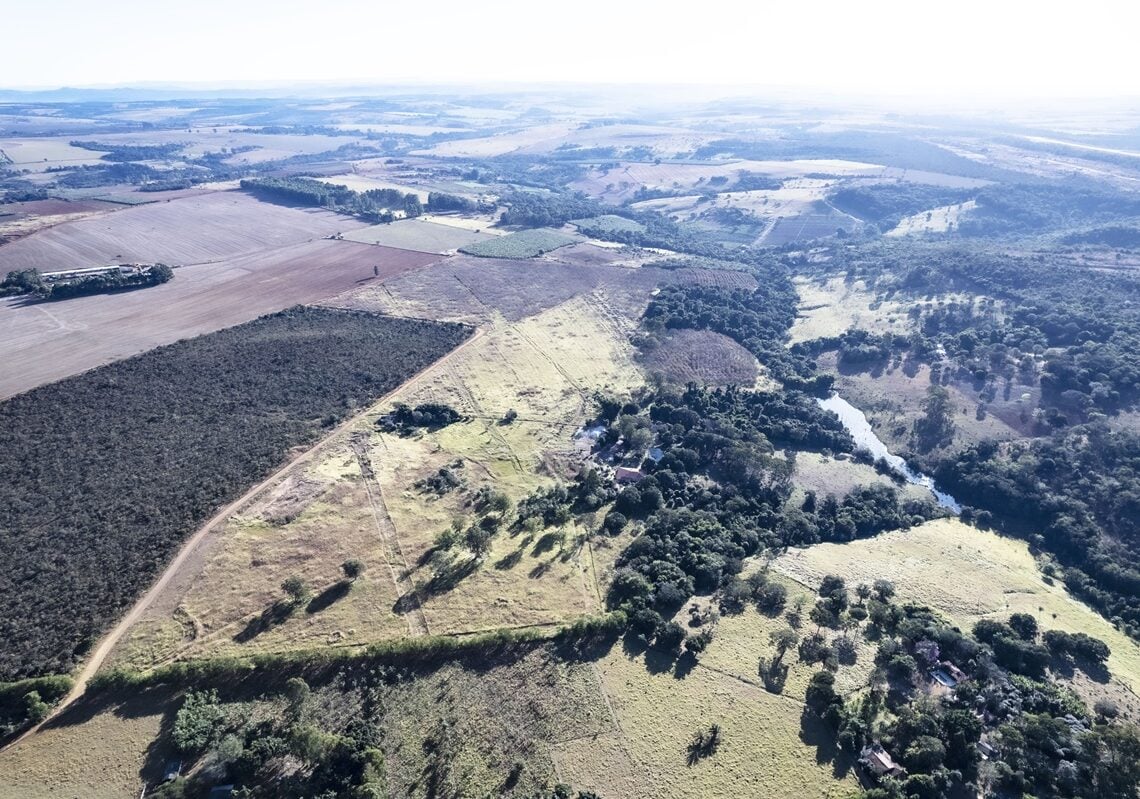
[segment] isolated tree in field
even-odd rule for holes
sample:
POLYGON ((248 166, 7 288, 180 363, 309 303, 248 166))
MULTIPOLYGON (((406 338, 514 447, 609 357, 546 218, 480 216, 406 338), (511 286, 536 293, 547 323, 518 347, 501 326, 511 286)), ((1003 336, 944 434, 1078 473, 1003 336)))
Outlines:
POLYGON ((293 575, 282 582, 281 588, 289 597, 291 604, 298 606, 303 603, 308 599, 310 594, 309 590, 304 582, 299 576, 293 575))
POLYGON ((364 564, 359 559, 348 559, 342 565, 342 570, 348 580, 355 580, 364 572, 365 568, 364 564))

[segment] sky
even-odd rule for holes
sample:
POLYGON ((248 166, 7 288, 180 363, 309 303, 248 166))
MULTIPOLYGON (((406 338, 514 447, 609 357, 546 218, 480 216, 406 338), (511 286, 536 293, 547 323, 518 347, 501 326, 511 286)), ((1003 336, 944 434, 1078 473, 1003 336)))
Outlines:
POLYGON ((1127 1, 959 0, 938 3, 888 0, 674 1, 577 0, 555 3, 538 0, 418 0, 395 3, 390 0, 192 0, 12 0, 4 12, 4 44, 0 51, 0 87, 40 88, 178 83, 206 87, 237 83, 344 82, 380 84, 526 82, 723 84, 878 95, 984 98, 1092 98, 1140 96, 1140 3, 1127 1))

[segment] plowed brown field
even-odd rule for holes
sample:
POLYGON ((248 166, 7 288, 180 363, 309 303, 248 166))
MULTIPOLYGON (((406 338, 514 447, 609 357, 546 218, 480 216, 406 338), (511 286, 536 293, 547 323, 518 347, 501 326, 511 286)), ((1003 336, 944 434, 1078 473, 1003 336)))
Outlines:
POLYGON ((27 302, 17 297, 0 301, 0 400, 29 389, 157 346, 242 323, 295 304, 314 302, 366 282, 384 278, 431 263, 440 256, 348 242, 319 239, 211 263, 178 268, 172 281, 158 286, 122 293, 94 295, 53 302, 27 302))

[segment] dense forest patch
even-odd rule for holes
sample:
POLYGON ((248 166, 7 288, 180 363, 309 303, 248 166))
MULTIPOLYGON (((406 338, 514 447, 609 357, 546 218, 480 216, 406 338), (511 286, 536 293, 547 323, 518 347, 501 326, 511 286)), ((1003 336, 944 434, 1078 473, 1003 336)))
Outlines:
POLYGON ((311 440, 326 428, 390 390, 467 338, 468 327, 380 317, 368 313, 296 308, 236 327, 172 345, 25 393, 0 405, 0 472, 8 476, 0 486, 0 558, 8 567, 0 578, 0 589, 9 599, 0 615, 0 678, 65 670, 89 647, 102 628, 146 586, 183 539, 219 506, 276 467, 290 448, 311 440))

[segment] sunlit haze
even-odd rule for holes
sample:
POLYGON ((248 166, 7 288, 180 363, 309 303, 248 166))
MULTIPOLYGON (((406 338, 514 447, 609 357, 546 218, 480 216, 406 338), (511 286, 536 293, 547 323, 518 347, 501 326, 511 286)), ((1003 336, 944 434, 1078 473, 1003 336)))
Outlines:
POLYGON ((951 4, 891 2, 727 3, 620 3, 591 0, 557 5, 518 1, 405 3, 275 1, 166 3, 120 0, 92 3, 73 0, 10 3, 5 13, 5 46, 0 51, 0 83, 7 88, 140 85, 166 82, 199 85, 309 81, 383 84, 507 82, 706 83, 924 97, 1100 97, 1140 95, 1140 70, 1136 69, 1135 33, 1140 27, 1140 5, 1122 2, 1036 3, 969 0, 951 4))

